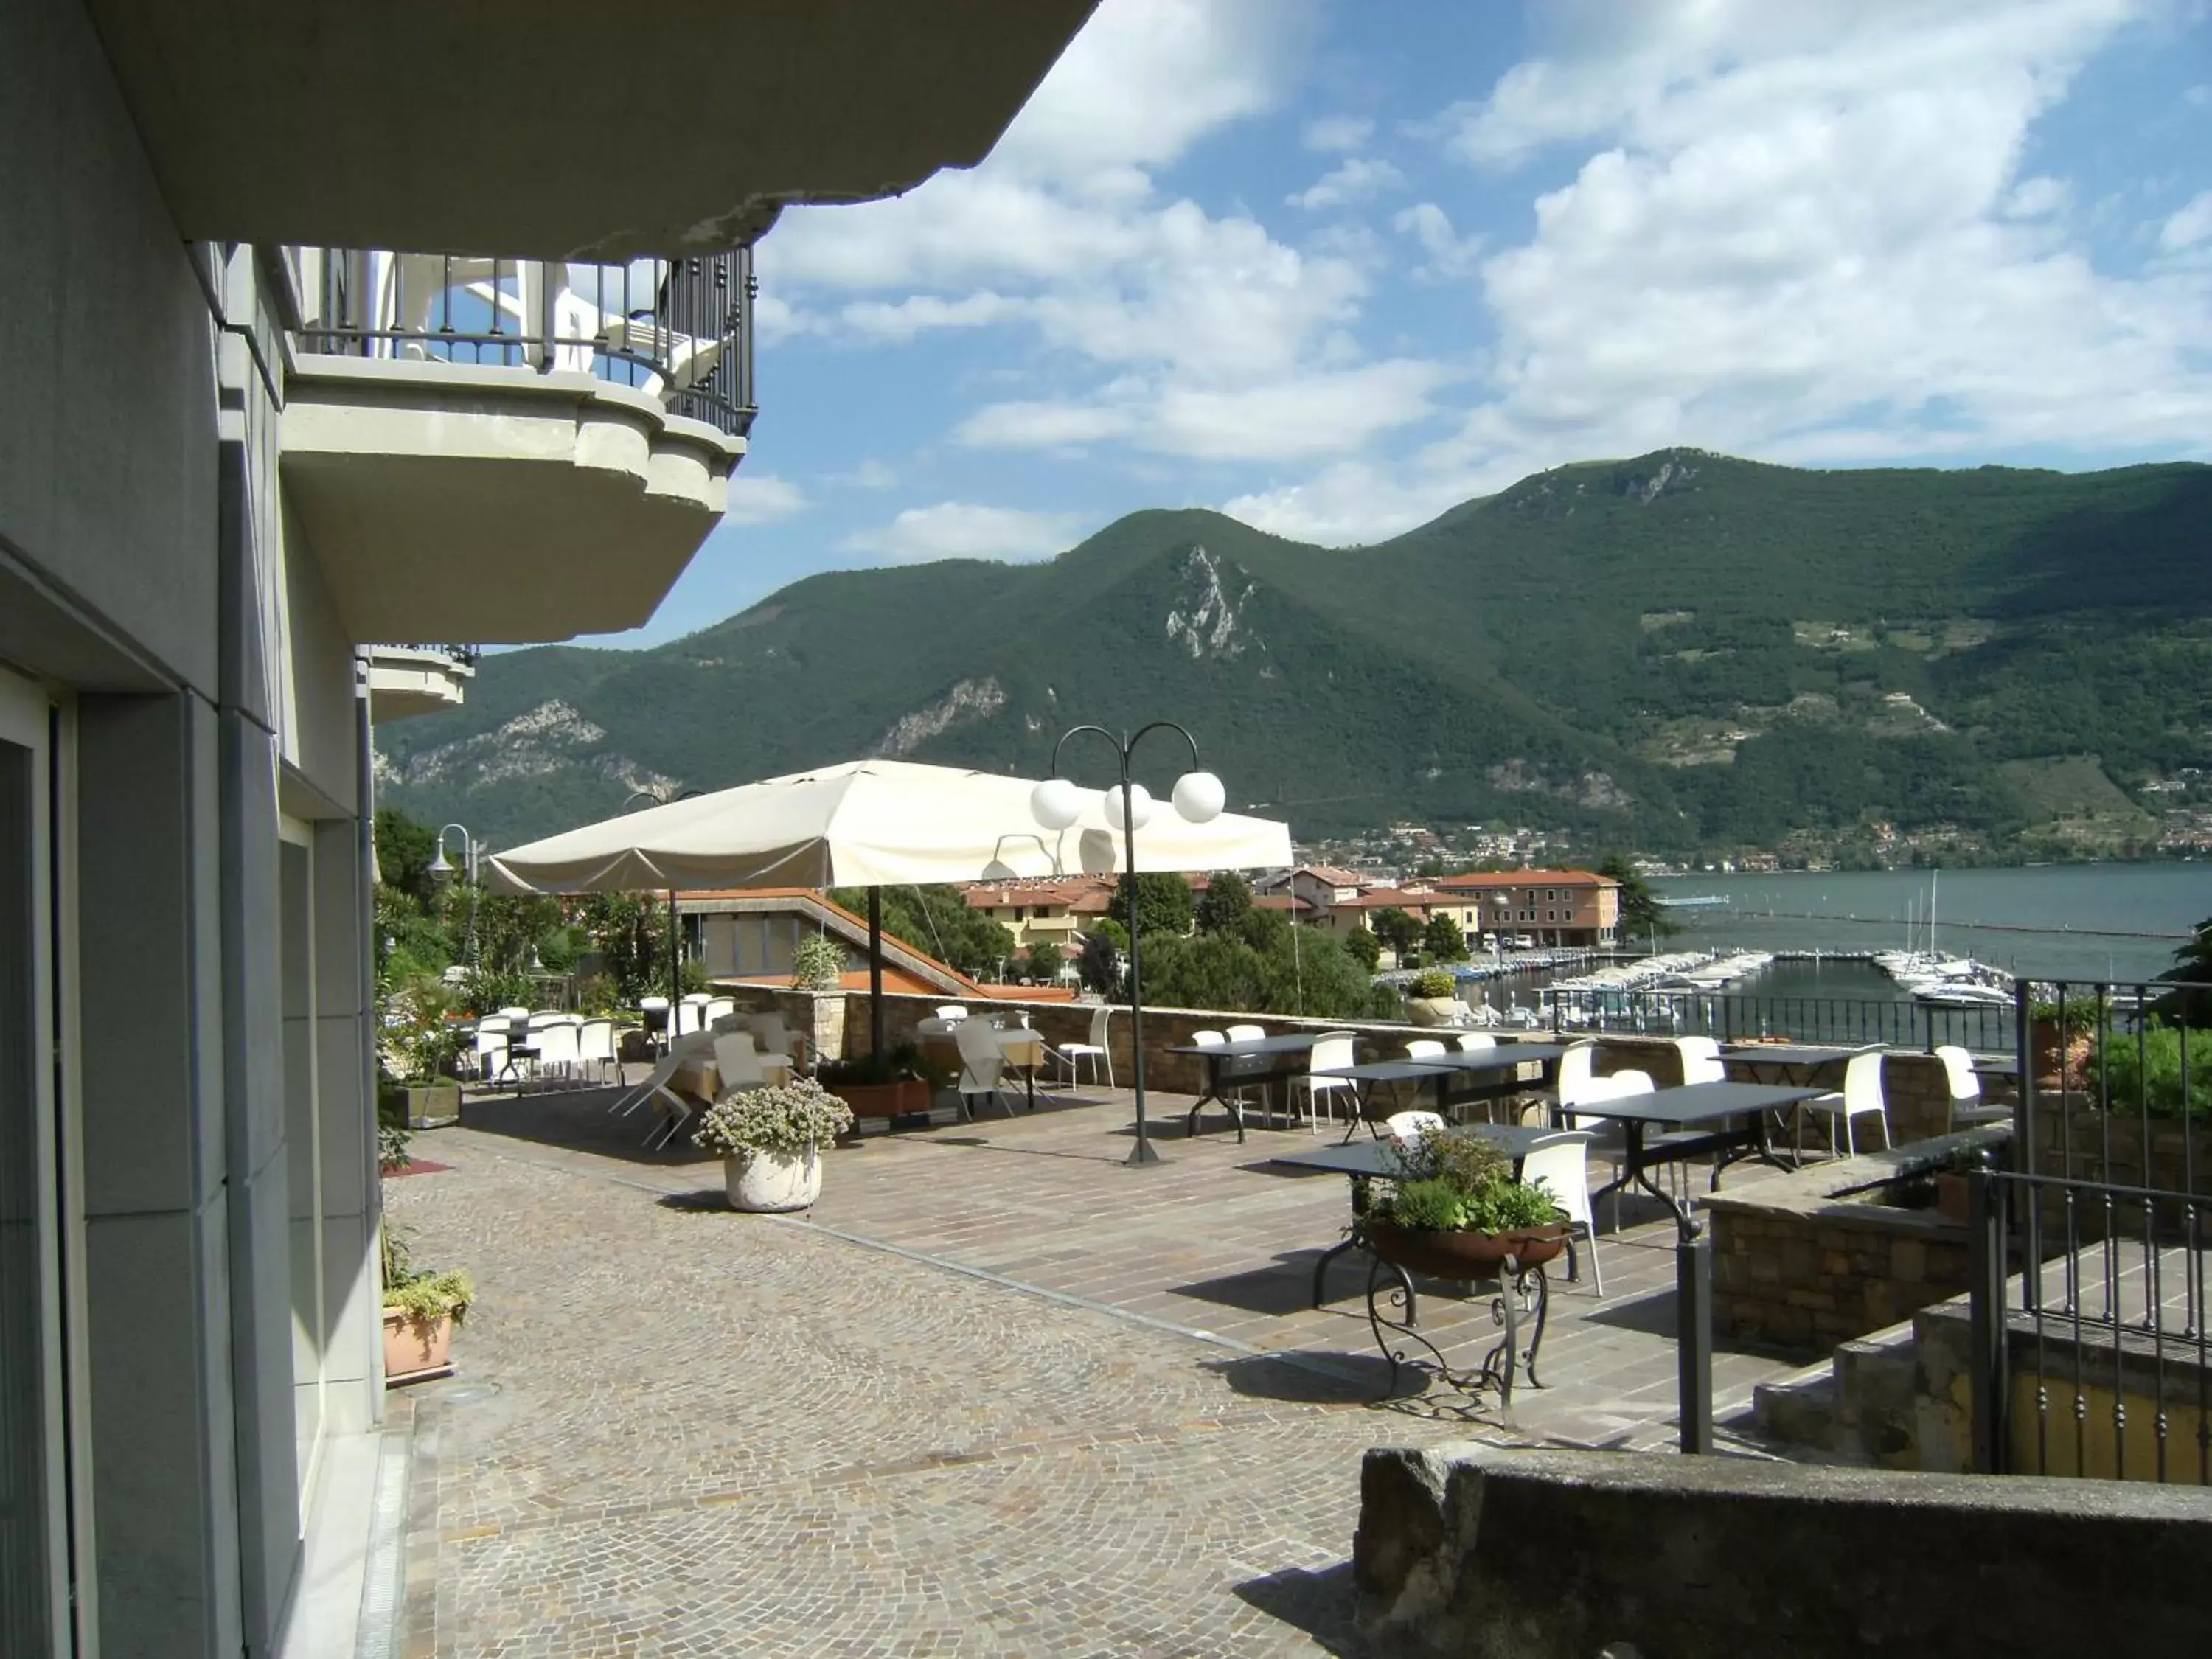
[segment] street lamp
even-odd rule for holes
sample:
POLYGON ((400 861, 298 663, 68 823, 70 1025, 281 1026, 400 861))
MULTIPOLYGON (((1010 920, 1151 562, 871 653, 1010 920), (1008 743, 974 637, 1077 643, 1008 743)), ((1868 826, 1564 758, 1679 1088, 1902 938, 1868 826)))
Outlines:
POLYGON ((1133 834, 1151 819, 1155 805, 1147 790, 1132 780, 1130 768, 1133 748, 1151 732, 1164 729, 1180 734, 1190 750, 1192 766, 1175 784, 1170 799, 1175 812, 1188 822, 1203 824, 1219 815, 1226 800, 1224 787, 1217 775, 1200 769, 1196 741, 1186 729, 1171 721, 1156 721, 1122 737, 1097 725, 1079 726, 1064 733, 1055 744, 1050 776, 1031 792, 1031 812, 1037 823, 1051 832, 1065 831, 1078 820, 1088 801, 1087 792, 1059 775, 1060 751, 1070 738, 1087 732, 1102 737, 1113 747, 1120 765, 1120 783, 1103 792, 1102 803, 1109 823, 1117 817, 1121 823, 1129 904, 1129 975, 1136 1139, 1127 1164, 1139 1166, 1160 1161, 1148 1138, 1141 996, 1141 959, 1136 896, 1137 860, 1133 834))
POLYGON ((456 822, 441 826, 437 834, 434 857, 428 868, 428 873, 441 884, 453 877, 456 867, 446 858, 446 839, 449 831, 459 833, 463 853, 463 866, 469 890, 469 916, 466 954, 471 967, 477 966, 477 909, 478 889, 478 846, 467 829, 456 822))

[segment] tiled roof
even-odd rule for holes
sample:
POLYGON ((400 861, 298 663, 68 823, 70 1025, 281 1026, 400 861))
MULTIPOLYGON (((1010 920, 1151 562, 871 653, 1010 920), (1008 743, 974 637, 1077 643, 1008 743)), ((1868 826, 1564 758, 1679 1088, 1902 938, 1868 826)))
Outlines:
POLYGON ((1565 886, 1597 889, 1619 885, 1614 879, 1589 871, 1552 869, 1526 869, 1503 872, 1481 872, 1434 878, 1434 884, 1440 889, 1484 890, 1537 886, 1565 886))

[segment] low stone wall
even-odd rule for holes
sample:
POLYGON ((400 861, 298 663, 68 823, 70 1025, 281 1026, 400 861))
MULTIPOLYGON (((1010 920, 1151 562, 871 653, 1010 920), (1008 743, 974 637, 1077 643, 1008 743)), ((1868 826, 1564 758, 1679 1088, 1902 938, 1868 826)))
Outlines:
POLYGON ((1364 1460, 1353 1565, 1363 1628, 1374 1651, 1471 1659, 1589 1659, 1608 1650, 1653 1659, 1841 1659, 1874 1651, 1947 1654, 2102 1652, 2123 1629, 2128 1647, 2151 1654, 2200 1651, 2204 1640, 2202 1565, 2212 1546, 2212 1503, 2199 1492, 2112 1484, 1902 1474, 1723 1458, 1509 1449, 1469 1443, 1418 1449, 1371 1449, 1364 1460))
POLYGON ((1738 1192, 1721 1191, 1702 1200, 1714 1241, 1714 1326, 1729 1336, 1809 1354, 1894 1324, 1920 1308, 1958 1294, 1969 1284, 1969 1240, 1965 1227, 1944 1222, 1933 1210, 1909 1210, 1881 1203, 1880 1193, 1838 1195, 1930 1169, 1959 1146, 2004 1145, 2010 1129, 1996 1125, 1852 1158, 1825 1162, 1738 1192))

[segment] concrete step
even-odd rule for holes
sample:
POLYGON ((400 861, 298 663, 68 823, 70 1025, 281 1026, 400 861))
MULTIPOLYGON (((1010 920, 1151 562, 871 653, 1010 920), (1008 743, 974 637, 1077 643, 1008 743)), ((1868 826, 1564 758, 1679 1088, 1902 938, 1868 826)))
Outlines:
POLYGON ((1774 1381, 1754 1386, 1752 1422, 1764 1438, 1790 1449, 1831 1454, 1838 1439, 1839 1407, 1836 1374, 1832 1362, 1822 1362, 1774 1381))
POLYGON ((1837 1382, 1838 1425, 1844 1438, 1843 1450, 1855 1461, 1879 1467, 1914 1468, 1916 1396, 1917 1339, 1912 1322, 1906 1321, 1875 1334, 1838 1345, 1832 1359, 1837 1382))

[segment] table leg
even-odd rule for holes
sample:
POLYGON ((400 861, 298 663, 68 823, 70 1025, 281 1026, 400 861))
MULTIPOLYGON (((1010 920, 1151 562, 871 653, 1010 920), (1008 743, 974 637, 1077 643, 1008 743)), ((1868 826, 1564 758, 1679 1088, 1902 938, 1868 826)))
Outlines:
POLYGON ((1683 1237, 1691 1237, 1695 1229, 1686 1205, 1678 1201, 1650 1180, 1644 1157, 1644 1125, 1637 1120, 1622 1120, 1625 1133, 1624 1161, 1626 1174, 1590 1194, 1594 1213, 1599 1200, 1610 1196, 1632 1185, 1640 1188, 1667 1206, 1674 1215, 1683 1237))

